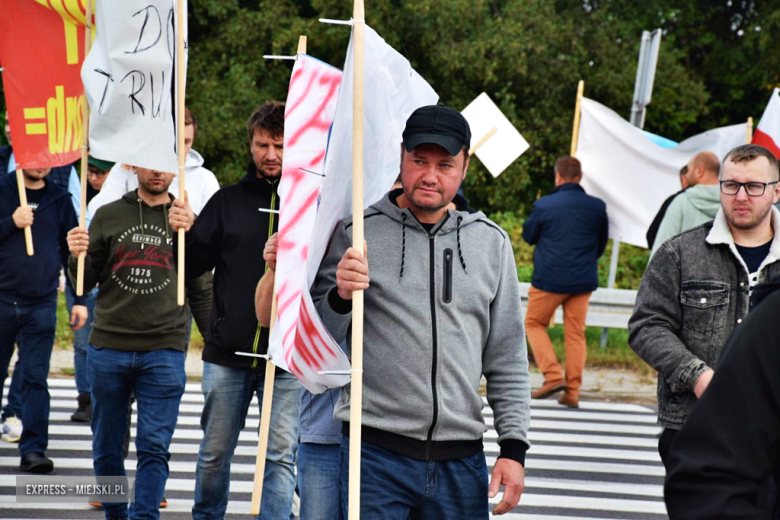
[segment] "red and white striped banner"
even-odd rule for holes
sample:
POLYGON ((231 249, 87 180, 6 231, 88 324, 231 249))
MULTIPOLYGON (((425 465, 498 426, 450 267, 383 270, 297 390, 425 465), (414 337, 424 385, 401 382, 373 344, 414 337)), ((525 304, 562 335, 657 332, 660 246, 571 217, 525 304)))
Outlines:
POLYGON ((319 374, 319 371, 350 370, 349 360, 321 322, 310 296, 306 276, 309 248, 315 225, 319 197, 323 182, 324 159, 328 142, 328 133, 335 114, 336 104, 342 73, 337 69, 307 55, 299 54, 292 75, 286 104, 283 173, 279 188, 279 194, 282 202, 279 221, 279 246, 277 258, 276 281, 278 316, 270 341, 269 350, 273 363, 291 372, 312 393, 322 393, 325 389, 342 386, 350 380, 348 375, 319 374))

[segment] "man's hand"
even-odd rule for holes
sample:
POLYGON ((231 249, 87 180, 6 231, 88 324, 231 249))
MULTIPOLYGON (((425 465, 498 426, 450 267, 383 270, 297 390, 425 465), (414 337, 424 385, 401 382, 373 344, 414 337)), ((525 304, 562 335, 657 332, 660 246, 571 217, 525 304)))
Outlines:
POLYGON ((187 193, 185 191, 185 200, 177 199, 173 201, 171 209, 169 212, 169 223, 176 233, 182 227, 187 233, 194 223, 195 219, 194 213, 189 204, 187 193))
POLYGON ((17 228, 22 228, 33 225, 34 216, 34 212, 32 207, 28 206, 24 207, 21 206, 16 209, 12 215, 13 220, 17 228))
POLYGON ((263 257, 268 266, 269 270, 275 271, 278 247, 278 233, 275 233, 266 241, 263 253, 263 257))
POLYGON ((489 486, 488 498, 492 498, 496 496, 502 484, 505 488, 502 500, 491 512, 495 515, 501 515, 507 513, 517 506, 521 495, 525 488, 524 479, 524 467, 517 461, 505 458, 499 458, 495 463, 489 486))
POLYGON ((82 328, 86 324, 88 317, 88 310, 86 306, 82 305, 73 305, 71 313, 70 324, 73 331, 76 331, 82 328))
POLYGON ((714 370, 708 369, 701 373, 694 386, 693 390, 695 395, 696 395, 697 399, 701 397, 709 385, 714 375, 714 370))
MULTIPOLYGON (((338 265, 336 274, 338 295, 345 300, 351 300, 353 291, 363 290, 368 289, 369 285, 368 266, 365 256, 351 246, 345 253, 338 265)), ((366 250, 366 243, 364 240, 364 253, 366 250)))
POLYGON ((68 232, 67 239, 69 250, 72 256, 78 257, 80 253, 88 251, 89 241, 89 235, 86 228, 77 227, 72 229, 68 232))

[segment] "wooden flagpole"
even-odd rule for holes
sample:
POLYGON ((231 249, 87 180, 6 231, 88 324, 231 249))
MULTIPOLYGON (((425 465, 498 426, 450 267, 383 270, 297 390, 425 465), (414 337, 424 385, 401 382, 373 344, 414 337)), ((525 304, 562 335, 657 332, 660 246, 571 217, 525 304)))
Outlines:
MULTIPOLYGON (((177 122, 176 126, 177 134, 178 169, 179 183, 179 198, 184 201, 186 196, 185 183, 185 162, 186 158, 184 153, 185 143, 184 131, 185 121, 184 115, 185 109, 185 57, 183 0, 177 0, 178 19, 177 42, 177 112, 177 122)), ((184 306, 185 299, 185 230, 181 227, 178 231, 177 299, 178 306, 184 306)))
MULTIPOLYGON (((276 366, 272 362, 269 355, 266 366, 260 424, 254 481, 251 505, 251 514, 256 516, 260 514, 262 499, 265 467, 272 409, 276 366)), ((269 331, 269 340, 278 314, 275 284, 274 285, 269 331)), ((300 35, 296 54, 305 54, 307 50, 307 39, 306 35, 300 35)))
MULTIPOLYGON (((353 196, 352 200, 353 216, 353 237, 352 246, 365 254, 364 245, 364 67, 364 48, 365 12, 363 0, 354 0, 353 17, 353 139, 352 152, 353 156, 352 171, 353 196)), ((351 384, 350 395, 349 483, 348 520, 359 520, 360 516, 361 448, 362 434, 363 356, 364 294, 362 290, 352 292, 351 384)))
POLYGON ((750 144, 752 143, 753 135, 753 119, 752 117, 748 117, 747 121, 746 138, 746 144, 750 144))
POLYGON ((477 142, 469 151, 469 156, 471 156, 480 148, 497 132, 497 128, 495 126, 477 142))
POLYGON ((575 156, 577 150, 581 112, 581 102, 584 90, 584 81, 580 80, 578 84, 575 108, 573 127, 570 155, 571 157, 575 156))
MULTIPOLYGON (((22 167, 21 165, 17 163, 16 168, 16 174, 20 203, 20 207, 27 207, 28 203, 27 202, 26 192, 22 167)), ((31 230, 31 226, 25 226, 24 231, 27 256, 34 256, 34 251, 31 230)))
MULTIPOLYGON (((89 108, 85 92, 83 104, 83 121, 82 132, 83 130, 81 153, 81 176, 80 199, 79 227, 86 228, 87 194, 88 162, 89 138, 89 108)), ((85 50, 85 59, 91 48, 92 16, 92 6, 93 0, 86 0, 85 50)), ((79 253, 77 261, 77 279, 76 292, 77 296, 83 296, 84 276, 84 271, 86 252, 79 253)))

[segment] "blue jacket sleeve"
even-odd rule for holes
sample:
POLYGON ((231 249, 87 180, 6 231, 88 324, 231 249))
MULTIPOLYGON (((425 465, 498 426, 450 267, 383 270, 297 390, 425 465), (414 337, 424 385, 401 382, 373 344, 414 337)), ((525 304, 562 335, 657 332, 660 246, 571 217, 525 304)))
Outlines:
POLYGON ((601 227, 599 232, 598 243, 597 257, 601 257, 605 251, 608 240, 609 232, 609 223, 607 214, 605 209, 602 216, 602 222, 601 227))
POLYGON ((523 224, 522 237, 525 241, 531 245, 536 244, 540 237, 542 225, 541 219, 539 213, 540 213, 535 204, 533 209, 523 224))

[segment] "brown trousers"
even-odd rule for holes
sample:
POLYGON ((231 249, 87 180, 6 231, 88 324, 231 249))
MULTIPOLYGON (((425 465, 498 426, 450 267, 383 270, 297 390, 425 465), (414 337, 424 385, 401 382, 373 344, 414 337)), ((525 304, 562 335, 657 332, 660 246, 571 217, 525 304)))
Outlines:
POLYGON ((525 322, 527 337, 537 364, 544 376, 546 384, 564 380, 564 373, 554 351, 547 329, 558 306, 563 305, 564 321, 566 393, 573 397, 578 397, 582 381, 582 377, 587 351, 585 335, 585 326, 588 304, 591 293, 559 294, 543 291, 532 286, 529 291, 529 302, 525 322))

